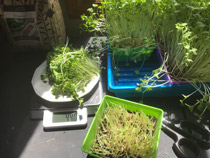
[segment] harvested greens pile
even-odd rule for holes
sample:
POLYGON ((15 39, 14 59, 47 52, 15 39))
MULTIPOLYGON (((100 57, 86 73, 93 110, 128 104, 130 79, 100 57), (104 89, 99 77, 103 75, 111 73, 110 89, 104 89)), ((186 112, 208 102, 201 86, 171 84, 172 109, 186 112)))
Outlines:
POLYGON ((145 157, 150 157, 154 154, 156 147, 156 142, 157 137, 155 136, 157 132, 154 132, 156 123, 156 118, 147 116, 144 112, 138 112, 132 113, 127 111, 124 107, 118 106, 110 107, 112 106, 107 106, 104 114, 103 119, 100 124, 92 147, 91 152, 102 157, 111 157, 115 158, 130 157, 140 158, 145 157))
POLYGON ((78 50, 72 49, 70 47, 64 46, 57 46, 54 50, 48 53, 47 58, 47 73, 41 76, 43 80, 48 77, 49 78, 49 82, 52 86, 52 94, 56 96, 57 97, 61 96, 65 96, 69 97, 73 99, 77 99, 80 103, 81 104, 83 100, 78 96, 77 92, 81 91, 84 92, 87 85, 93 78, 99 74, 99 67, 97 63, 97 58, 89 55, 87 51, 82 48, 78 50))

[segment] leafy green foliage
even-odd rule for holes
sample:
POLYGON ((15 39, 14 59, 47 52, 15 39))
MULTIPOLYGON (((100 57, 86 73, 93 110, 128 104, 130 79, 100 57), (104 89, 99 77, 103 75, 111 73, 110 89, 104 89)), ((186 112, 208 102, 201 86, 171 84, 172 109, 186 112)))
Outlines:
POLYGON ((52 94, 56 96, 56 97, 61 96, 65 96, 70 97, 74 99, 77 99, 80 103, 80 105, 83 101, 84 100, 80 99, 77 93, 79 91, 83 91, 83 93, 85 89, 84 89, 94 76, 97 76, 99 73, 99 67, 97 64, 97 60, 94 59, 88 55, 87 51, 82 48, 78 50, 70 49, 72 48, 65 46, 59 46, 55 47, 53 51, 49 52, 47 56, 47 74, 44 74, 40 77, 43 79, 47 77, 49 78, 49 81, 52 86, 52 94))
MULTIPOLYGON (((130 57, 133 55, 133 48, 142 48, 146 50, 153 48, 157 45, 160 49, 164 58, 168 58, 164 64, 166 67, 168 72, 165 71, 162 66, 158 69, 154 71, 152 75, 148 78, 143 78, 135 90, 143 92, 150 91, 152 87, 156 87, 156 82, 163 74, 168 73, 174 81, 186 81, 190 82, 194 81, 199 82, 210 82, 209 72, 210 68, 210 22, 209 18, 210 12, 210 0, 102 0, 102 6, 93 6, 93 9, 89 10, 91 16, 83 16, 82 18, 85 22, 84 26, 91 31, 99 31, 103 33, 108 33, 110 48, 114 51, 113 55, 118 52, 113 50, 116 48, 124 48, 121 52, 130 57)), ((203 101, 199 100, 200 105, 198 109, 202 110, 204 106, 203 101)), ((186 104, 190 109, 193 112, 193 108, 186 104)), ((136 56, 133 56, 132 60, 135 61, 136 56)), ((168 83, 168 81, 161 83, 160 85, 168 83)), ((143 54, 139 50, 138 55, 143 54)), ((204 110, 209 108, 205 106, 204 110)))
POLYGON ((151 157, 155 152, 156 142, 155 144, 157 138, 155 133, 155 129, 156 119, 148 116, 144 113, 142 111, 133 113, 129 112, 123 107, 119 105, 113 106, 110 106, 108 104, 104 113, 103 119, 100 124, 92 147, 91 152, 102 157, 151 157))
POLYGON ((111 48, 122 48, 126 47, 137 48, 135 47, 146 48, 153 47, 153 50, 156 46, 156 43, 154 39, 153 28, 153 20, 154 16, 153 15, 154 11, 153 9, 154 5, 153 5, 152 1, 148 0, 147 2, 141 1, 119 1, 121 2, 107 0, 106 3, 107 4, 105 9, 106 9, 107 30, 109 35, 110 45, 111 48), (150 12, 147 11, 150 10, 150 12))
POLYGON ((159 46, 162 52, 167 52, 169 56, 168 62, 166 64, 167 68, 171 75, 173 79, 178 80, 184 80, 191 81, 193 80, 206 82, 210 81, 208 73, 210 61, 210 57, 209 55, 210 49, 209 45, 210 41, 210 31, 209 27, 210 23, 209 17, 210 11, 210 0, 175 0, 177 1, 169 0, 165 0, 158 4, 159 21, 156 26, 157 30, 157 38, 159 46))
POLYGON ((203 83, 201 83, 199 87, 198 85, 194 83, 190 83, 193 85, 191 86, 194 86, 196 90, 190 94, 188 95, 183 95, 184 98, 181 100, 180 101, 182 105, 188 107, 191 112, 192 112, 201 119, 202 119, 204 115, 207 110, 210 110, 210 88, 207 84, 203 83), (197 99, 195 103, 191 105, 186 102, 190 99, 189 98, 195 93, 200 93, 202 97, 199 98, 201 99, 197 99), (202 90, 203 89, 205 90, 202 90))
POLYGON ((121 51, 125 55, 130 56, 133 50, 128 53, 131 48, 142 48, 142 51, 138 51, 138 54, 146 53, 150 54, 152 52, 143 51, 143 48, 147 50, 152 48, 152 50, 156 47, 156 43, 153 32, 153 24, 155 17, 155 10, 153 9, 155 4, 153 0, 141 1, 143 0, 137 0, 133 1, 129 0, 123 0, 119 1, 115 0, 102 0, 101 6, 94 4, 93 7, 88 9, 90 16, 82 15, 81 17, 84 22, 83 27, 86 30, 91 31, 89 32, 95 31, 100 32, 104 34, 108 33, 108 42, 111 49, 118 48, 128 48, 125 52, 121 51))
POLYGON ((87 11, 89 12, 89 16, 84 15, 86 14, 81 15, 82 22, 83 21, 84 21, 82 29, 90 32, 99 32, 104 33, 106 31, 105 28, 105 23, 104 25, 105 18, 104 11, 102 7, 103 6, 98 6, 97 4, 93 4, 93 7, 88 9, 87 11))
POLYGON ((187 96, 183 95, 184 99, 179 101, 184 105, 188 107, 190 111, 196 115, 201 118, 208 109, 209 100, 207 99, 209 95, 209 89, 207 85, 202 83, 210 81, 209 73, 210 65, 210 45, 209 47, 210 39, 210 28, 209 30, 210 22, 209 18, 210 12, 210 1, 208 0, 165 0, 158 4, 159 20, 156 26, 157 28, 157 40, 160 48, 164 56, 166 51, 168 55, 168 61, 166 62, 166 66, 172 79, 180 81, 184 80, 190 82, 195 88, 195 92, 187 96), (195 104, 191 105, 186 103, 186 99, 190 97, 196 92, 201 94, 201 99, 198 99, 195 104), (199 82, 204 88, 204 90, 197 86, 199 82))
POLYGON ((176 26, 177 31, 178 31, 177 33, 181 32, 181 42, 177 44, 180 45, 186 50, 186 52, 183 59, 181 64, 185 64, 185 65, 187 68, 192 61, 193 63, 193 60, 191 58, 192 55, 197 55, 197 49, 195 48, 191 48, 191 43, 194 39, 195 38, 197 37, 193 36, 192 37, 192 32, 189 31, 187 25, 187 23, 181 23, 183 24, 177 23, 176 26))

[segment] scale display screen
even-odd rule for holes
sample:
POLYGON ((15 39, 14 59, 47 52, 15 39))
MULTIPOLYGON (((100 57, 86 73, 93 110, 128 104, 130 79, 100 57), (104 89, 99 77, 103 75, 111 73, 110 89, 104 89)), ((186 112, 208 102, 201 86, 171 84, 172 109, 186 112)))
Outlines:
POLYGON ((87 108, 82 107, 84 108, 66 109, 58 109, 44 110, 43 117, 43 125, 44 129, 54 129, 72 127, 86 127, 87 123, 87 108))
POLYGON ((72 122, 77 121, 77 111, 73 111, 69 112, 61 112, 53 113, 53 117, 52 121, 53 123, 66 122, 72 122))

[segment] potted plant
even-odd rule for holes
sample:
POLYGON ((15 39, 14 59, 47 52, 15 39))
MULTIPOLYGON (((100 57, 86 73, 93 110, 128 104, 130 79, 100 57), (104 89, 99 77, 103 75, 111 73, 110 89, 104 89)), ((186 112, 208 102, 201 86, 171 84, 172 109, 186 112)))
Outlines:
POLYGON ((99 107, 94 119, 83 143, 82 147, 82 151, 87 153, 92 156, 97 157, 157 157, 157 152, 158 146, 162 120, 163 116, 163 110, 159 109, 129 101, 109 96, 105 96, 102 101, 99 107))

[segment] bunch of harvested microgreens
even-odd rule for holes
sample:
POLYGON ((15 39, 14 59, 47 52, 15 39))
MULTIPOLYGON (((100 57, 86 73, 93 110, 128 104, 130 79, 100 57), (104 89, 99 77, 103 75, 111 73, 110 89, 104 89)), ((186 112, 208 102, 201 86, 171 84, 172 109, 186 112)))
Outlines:
POLYGON ((120 106, 107 106, 106 110, 105 110, 103 118, 98 128, 97 134, 92 147, 91 152, 102 157, 111 157, 115 158, 130 157, 140 158, 145 157, 151 157, 155 153, 156 141, 155 131, 156 119, 153 117, 147 116, 143 111, 137 112, 128 112, 124 107, 120 106))
POLYGON ((83 101, 80 97, 79 99, 78 92, 80 91, 84 92, 87 85, 94 77, 98 75, 100 71, 99 68, 96 58, 89 56, 87 51, 82 48, 80 49, 75 50, 70 48, 66 45, 67 46, 58 46, 52 51, 48 53, 47 58, 47 74, 42 74, 42 79, 49 78, 49 81, 52 86, 52 94, 56 96, 57 97, 61 96, 65 96, 69 97, 73 99, 77 99, 80 103, 80 105, 83 101))

